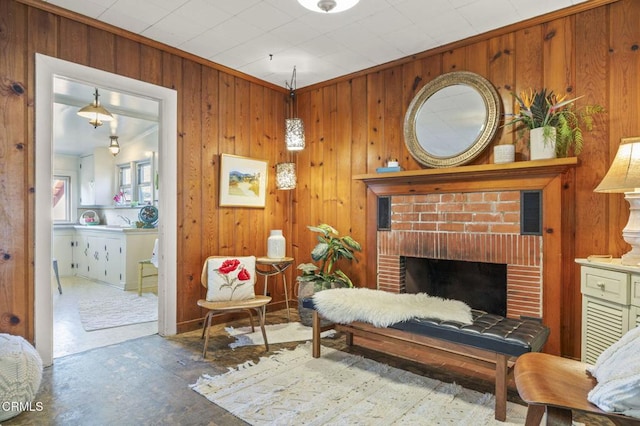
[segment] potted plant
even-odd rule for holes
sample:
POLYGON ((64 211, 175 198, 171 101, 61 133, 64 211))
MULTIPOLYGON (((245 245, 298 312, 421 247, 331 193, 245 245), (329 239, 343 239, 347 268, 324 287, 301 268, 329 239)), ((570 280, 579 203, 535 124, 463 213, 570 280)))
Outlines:
POLYGON ((312 311, 302 306, 302 299, 312 296, 314 292, 332 288, 354 287, 351 279, 341 270, 335 269, 338 261, 344 259, 350 262, 359 260, 354 256, 356 251, 361 251, 361 245, 350 236, 340 236, 338 231, 330 225, 322 224, 316 226, 306 226, 309 230, 320 234, 317 238, 318 242, 311 253, 312 261, 319 262, 319 266, 313 263, 302 263, 296 268, 303 273, 297 277, 298 285, 298 294, 300 321, 310 327, 312 311))
POLYGON ((522 138, 525 130, 530 129, 531 159, 562 157, 567 157, 571 149, 576 156, 583 150, 583 131, 581 126, 587 131, 591 131, 593 127, 593 116, 604 111, 603 107, 599 105, 588 105, 577 109, 573 103, 580 97, 566 100, 566 95, 558 96, 553 92, 543 88, 540 92, 530 89, 519 94, 512 93, 516 101, 516 107, 512 119, 504 125, 514 125, 518 133, 518 138, 522 138), (532 140, 537 132, 544 146, 538 154, 532 140))

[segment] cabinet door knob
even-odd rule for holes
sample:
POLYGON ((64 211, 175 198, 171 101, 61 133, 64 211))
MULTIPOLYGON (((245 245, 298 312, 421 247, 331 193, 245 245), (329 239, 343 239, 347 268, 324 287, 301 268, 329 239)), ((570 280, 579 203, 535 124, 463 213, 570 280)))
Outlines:
POLYGON ((606 290, 605 289, 605 283, 601 282, 598 282, 597 285, 601 290, 602 291, 606 290))

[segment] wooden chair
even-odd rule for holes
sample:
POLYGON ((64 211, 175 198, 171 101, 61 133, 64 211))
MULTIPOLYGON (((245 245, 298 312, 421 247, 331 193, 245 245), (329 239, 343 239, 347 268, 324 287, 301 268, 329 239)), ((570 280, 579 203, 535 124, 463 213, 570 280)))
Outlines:
POLYGON ((514 371, 516 385, 519 395, 528 404, 528 408, 525 426, 539 425, 543 415, 547 414, 546 425, 572 425, 572 410, 587 413, 591 415, 607 417, 611 422, 617 425, 640 425, 640 419, 603 411, 587 400, 587 394, 596 384, 596 380, 586 372, 587 364, 573 360, 543 353, 532 352, 521 355, 517 360, 514 371))
MULTIPOLYGON (((249 316, 252 332, 255 332, 252 310, 258 315, 259 322, 264 340, 266 351, 270 350, 269 349, 266 332, 264 326, 265 324, 263 311, 272 298, 268 296, 257 295, 252 299, 227 301, 208 301, 204 299, 197 300, 197 305, 208 310, 203 325, 202 338, 204 338, 203 358, 207 357, 206 356, 209 336, 209 332, 213 316, 237 312, 247 312, 249 316)), ((208 288, 208 261, 213 258, 219 258, 224 256, 210 256, 205 260, 202 271, 201 278, 201 283, 203 287, 208 288)), ((256 271, 251 271, 254 275, 256 271)))

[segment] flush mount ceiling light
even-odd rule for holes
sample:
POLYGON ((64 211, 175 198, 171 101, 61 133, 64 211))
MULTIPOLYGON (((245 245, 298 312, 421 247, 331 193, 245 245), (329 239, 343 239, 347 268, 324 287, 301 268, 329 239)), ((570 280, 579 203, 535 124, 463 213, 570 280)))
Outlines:
POLYGON ((110 137, 110 143, 108 147, 109 150, 114 157, 117 156, 120 151, 120 146, 118 142, 118 136, 113 135, 111 136, 110 137))
POLYGON ((102 125, 104 121, 112 121, 114 118, 111 113, 101 106, 98 100, 99 95, 97 87, 95 88, 94 101, 81 109, 76 113, 80 116, 89 119, 89 123, 96 128, 102 125))
POLYGON ((299 3, 304 7, 312 11, 320 13, 337 13, 345 11, 351 8, 357 4, 360 0, 298 0, 299 3))

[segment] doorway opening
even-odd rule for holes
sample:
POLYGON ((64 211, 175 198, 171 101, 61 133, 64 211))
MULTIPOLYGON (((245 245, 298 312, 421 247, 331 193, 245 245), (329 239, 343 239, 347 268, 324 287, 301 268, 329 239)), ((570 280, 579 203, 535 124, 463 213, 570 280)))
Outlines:
POLYGON ((46 366, 53 362, 53 290, 58 291, 52 284, 52 230, 51 185, 53 174, 53 124, 52 109, 54 94, 54 78, 60 77, 157 101, 159 106, 158 185, 162 191, 157 203, 161 216, 158 226, 158 332, 162 335, 176 334, 176 271, 177 257, 176 250, 177 228, 177 94, 174 90, 36 53, 36 154, 35 239, 38 243, 35 248, 35 345, 46 366))

